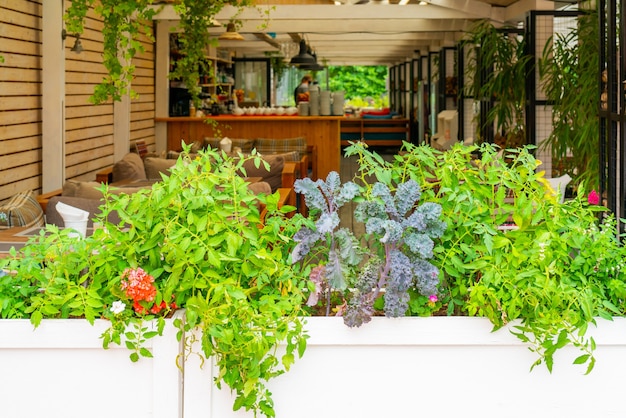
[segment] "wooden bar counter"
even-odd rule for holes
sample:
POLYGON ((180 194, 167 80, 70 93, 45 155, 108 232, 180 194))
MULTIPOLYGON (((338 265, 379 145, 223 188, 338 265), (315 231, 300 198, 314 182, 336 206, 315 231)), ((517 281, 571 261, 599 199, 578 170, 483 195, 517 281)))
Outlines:
POLYGON ((182 141, 189 143, 207 137, 222 137, 254 139, 261 138, 283 139, 297 137, 306 137, 307 144, 316 146, 318 157, 317 166, 319 178, 325 179, 330 170, 340 172, 341 149, 340 142, 340 123, 344 116, 312 116, 308 117, 292 116, 233 116, 226 115, 214 117, 169 117, 155 118, 155 122, 167 123, 167 150, 180 150, 182 141), (218 122, 216 129, 211 123, 206 123, 208 119, 212 119, 218 122))

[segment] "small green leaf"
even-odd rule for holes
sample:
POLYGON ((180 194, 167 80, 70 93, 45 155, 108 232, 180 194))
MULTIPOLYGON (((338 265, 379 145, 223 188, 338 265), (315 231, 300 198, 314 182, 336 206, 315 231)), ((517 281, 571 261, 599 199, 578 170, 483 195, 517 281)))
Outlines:
POLYGON ((282 359, 282 363, 286 370, 289 370, 291 366, 294 362, 295 361, 294 356, 294 355, 290 353, 286 353, 288 354, 283 355, 282 359))
POLYGON ((35 327, 36 327, 40 325, 42 318, 42 313, 39 311, 35 311, 31 314, 30 321, 35 327))
POLYGON ((590 356, 589 354, 585 354, 578 357, 574 360, 573 364, 583 364, 587 362, 589 360, 590 356))

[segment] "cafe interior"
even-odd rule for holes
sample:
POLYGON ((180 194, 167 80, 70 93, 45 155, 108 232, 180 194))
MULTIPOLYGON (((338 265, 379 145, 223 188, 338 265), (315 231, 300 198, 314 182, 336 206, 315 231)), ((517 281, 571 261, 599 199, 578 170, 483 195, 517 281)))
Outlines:
MULTIPOLYGON (((598 88, 605 96, 599 97, 601 192, 610 209, 623 212, 623 193, 616 180, 624 172, 619 154, 624 137, 624 83, 624 29, 615 23, 623 4, 614 0, 595 2, 532 0, 346 0, 256 1, 256 7, 237 8, 227 5, 210 21, 207 61, 212 74, 199 74, 199 102, 190 96, 188 85, 169 76, 178 57, 179 21, 174 1, 154 2, 155 13, 149 25, 153 35, 138 38, 144 50, 134 57, 133 93, 93 104, 94 87, 108 75, 103 63, 103 20, 93 9, 88 12, 82 33, 69 32, 63 15, 72 1, 27 0, 1 3, 0 88, 0 201, 7 203, 29 192, 44 208, 48 198, 71 192, 65 189, 101 181, 118 182, 133 177, 116 166, 131 153, 141 160, 147 154, 165 159, 181 151, 182 143, 216 146, 245 151, 254 148, 268 154, 297 150, 291 179, 307 174, 322 179, 330 172, 341 170, 343 146, 361 139, 373 147, 399 148, 404 141, 446 149, 458 142, 496 141, 493 126, 485 128, 476 121, 484 103, 468 94, 465 86, 471 82, 464 72, 471 63, 465 38, 477 21, 486 21, 511 37, 527 36, 530 56, 537 62, 548 39, 575 23, 580 9, 597 6, 604 29, 596 43, 601 56, 597 72, 598 88), (340 106, 351 92, 329 91, 329 66, 386 66, 388 107, 355 109, 340 106), (292 92, 304 73, 313 74, 317 85, 308 92, 316 101, 297 107, 292 92), (271 60, 277 58, 288 71, 282 79, 277 77, 271 60)), ((535 65, 527 74, 524 122, 527 144, 540 145, 551 132, 552 109, 541 88, 538 71, 535 65)), ((537 154, 547 172, 558 176, 550 148, 538 147, 537 154)), ((140 168, 139 179, 150 179, 140 168)), ((273 190, 286 185, 278 181, 273 190)))

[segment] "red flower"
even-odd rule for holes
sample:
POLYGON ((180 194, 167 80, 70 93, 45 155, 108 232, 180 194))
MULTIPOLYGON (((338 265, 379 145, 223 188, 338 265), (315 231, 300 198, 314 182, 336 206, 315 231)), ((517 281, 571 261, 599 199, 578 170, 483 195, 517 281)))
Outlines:
POLYGON ((151 301, 155 298, 157 290, 153 283, 154 281, 154 277, 146 273, 142 268, 139 267, 135 269, 126 268, 122 275, 121 287, 125 294, 135 302, 140 301, 151 301))
POLYGON ((600 202, 600 198, 598 194, 595 190, 593 190, 589 193, 588 198, 588 203, 592 205, 598 205, 600 202))
POLYGON ((165 301, 162 301, 161 304, 157 305, 158 304, 154 304, 150 310, 151 313, 153 314, 157 314, 162 310, 167 309, 168 307, 165 301))
POLYGON ((133 306, 134 311, 138 314, 143 314, 147 313, 147 312, 146 308, 142 306, 139 302, 140 301, 134 301, 133 306))

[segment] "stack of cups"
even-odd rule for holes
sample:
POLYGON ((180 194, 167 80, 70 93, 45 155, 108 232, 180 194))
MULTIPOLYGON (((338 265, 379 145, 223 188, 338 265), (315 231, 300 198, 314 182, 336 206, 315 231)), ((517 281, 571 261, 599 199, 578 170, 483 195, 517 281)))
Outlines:
POLYGON ((318 89, 314 89, 309 91, 309 114, 312 116, 319 116, 320 112, 320 93, 318 89))
POLYGON ((339 116, 343 116, 344 112, 344 98, 345 92, 343 91, 340 91, 333 93, 332 108, 332 115, 339 116))
POLYGON ((320 92, 320 115, 324 116, 328 116, 331 115, 331 95, 330 91, 325 90, 320 92))
POLYGON ((298 115, 301 116, 309 116, 309 102, 302 101, 298 103, 298 115))

